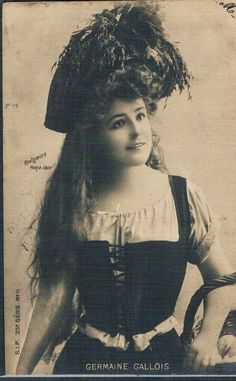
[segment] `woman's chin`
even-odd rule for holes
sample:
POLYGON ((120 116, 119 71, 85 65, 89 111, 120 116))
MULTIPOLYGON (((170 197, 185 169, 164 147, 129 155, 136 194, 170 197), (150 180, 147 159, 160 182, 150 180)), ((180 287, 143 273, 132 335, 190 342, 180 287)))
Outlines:
POLYGON ((148 159, 146 157, 144 158, 138 158, 127 161, 126 165, 124 166, 129 167, 134 167, 141 166, 145 165, 148 159))
POLYGON ((138 151, 133 151, 128 154, 130 155, 125 155, 123 159, 123 163, 131 166, 135 166, 144 165, 147 161, 149 157, 150 153, 151 152, 141 151, 136 150, 138 151))

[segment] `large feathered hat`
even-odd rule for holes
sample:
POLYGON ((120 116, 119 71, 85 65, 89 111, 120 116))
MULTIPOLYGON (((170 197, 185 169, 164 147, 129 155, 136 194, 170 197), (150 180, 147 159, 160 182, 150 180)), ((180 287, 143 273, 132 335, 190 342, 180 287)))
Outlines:
POLYGON ((47 128, 60 132, 68 132, 72 125, 75 107, 77 116, 94 95, 94 89, 98 87, 103 88, 112 74, 117 70, 122 70, 128 65, 144 65, 153 75, 151 80, 157 84, 152 92, 152 100, 156 101, 171 94, 174 89, 182 91, 184 87, 189 86, 189 75, 185 64, 178 50, 166 39, 164 31, 157 13, 157 6, 152 6, 142 1, 138 3, 130 2, 110 10, 105 10, 101 13, 95 15, 89 26, 79 31, 75 32, 59 58, 49 93, 45 123, 47 128))

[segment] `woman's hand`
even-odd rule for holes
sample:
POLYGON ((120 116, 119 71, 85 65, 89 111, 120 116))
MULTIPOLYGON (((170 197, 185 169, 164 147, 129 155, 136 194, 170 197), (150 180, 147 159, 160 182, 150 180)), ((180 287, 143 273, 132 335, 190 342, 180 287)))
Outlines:
MULTIPOLYGON (((236 289, 234 285, 228 285, 211 291, 205 296, 204 303, 204 314, 200 333, 193 342, 186 356, 184 363, 184 367, 191 369, 195 373, 210 373, 216 364, 222 364, 224 361, 221 356, 222 351, 218 352, 218 338, 225 320, 229 312, 233 306, 232 300, 235 300, 236 289)), ((204 281, 228 274, 232 273, 234 271, 225 258, 222 253, 215 249, 213 244, 210 250, 208 258, 198 266, 204 281)))
POLYGON ((222 359, 218 351, 217 344, 216 340, 212 340, 209 336, 199 334, 199 336, 195 339, 186 355, 184 362, 184 367, 191 369, 195 373, 212 373, 214 366, 218 363, 222 363, 222 359))

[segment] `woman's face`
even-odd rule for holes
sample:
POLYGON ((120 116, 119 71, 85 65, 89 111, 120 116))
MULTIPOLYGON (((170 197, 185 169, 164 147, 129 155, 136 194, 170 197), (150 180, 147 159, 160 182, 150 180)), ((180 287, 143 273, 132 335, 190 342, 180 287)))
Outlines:
POLYGON ((110 159, 118 165, 127 166, 131 166, 145 164, 150 154, 152 146, 152 133, 150 123, 145 104, 142 98, 129 101, 120 99, 116 99, 112 104, 106 116, 101 128, 100 141, 108 160, 110 159))

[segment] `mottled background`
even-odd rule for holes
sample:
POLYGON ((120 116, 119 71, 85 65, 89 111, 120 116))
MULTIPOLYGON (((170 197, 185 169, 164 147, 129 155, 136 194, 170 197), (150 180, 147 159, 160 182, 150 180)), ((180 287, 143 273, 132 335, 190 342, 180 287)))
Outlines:
MULTIPOLYGON (((25 235, 34 215, 36 215, 45 183, 51 171, 30 169, 30 164, 25 165, 24 161, 46 152, 46 156, 40 160, 35 165, 55 166, 64 136, 48 130, 43 127, 48 90, 53 73, 51 68, 73 31, 84 26, 92 14, 113 6, 113 2, 92 1, 78 2, 69 2, 27 3, 4 3, 3 15, 4 39, 3 43, 4 61, 4 193, 5 253, 4 257, 5 303, 6 367, 8 375, 14 373, 18 357, 15 353, 15 324, 14 319, 16 289, 20 289, 21 325, 20 343, 22 346, 31 312, 29 285, 27 270, 34 232, 25 235)), ((160 104, 156 122, 160 129, 166 162, 171 173, 179 174, 188 177, 203 189, 215 214, 221 223, 220 234, 225 255, 236 265, 234 250, 236 243, 235 225, 236 213, 235 191, 236 135, 236 79, 235 75, 236 59, 236 19, 214 0, 166 0, 160 2, 161 9, 167 33, 171 41, 176 43, 185 58, 194 77, 191 90, 192 100, 188 101, 188 93, 183 93, 180 97, 177 93, 169 99, 164 110, 164 102, 160 104)), ((177 309, 177 313, 181 320, 186 304, 194 290, 201 282, 195 266, 190 266, 177 309)), ((48 364, 41 361, 34 373, 50 373, 53 365, 52 361, 48 364)), ((148 205, 148 199, 143 203, 148 205)))

